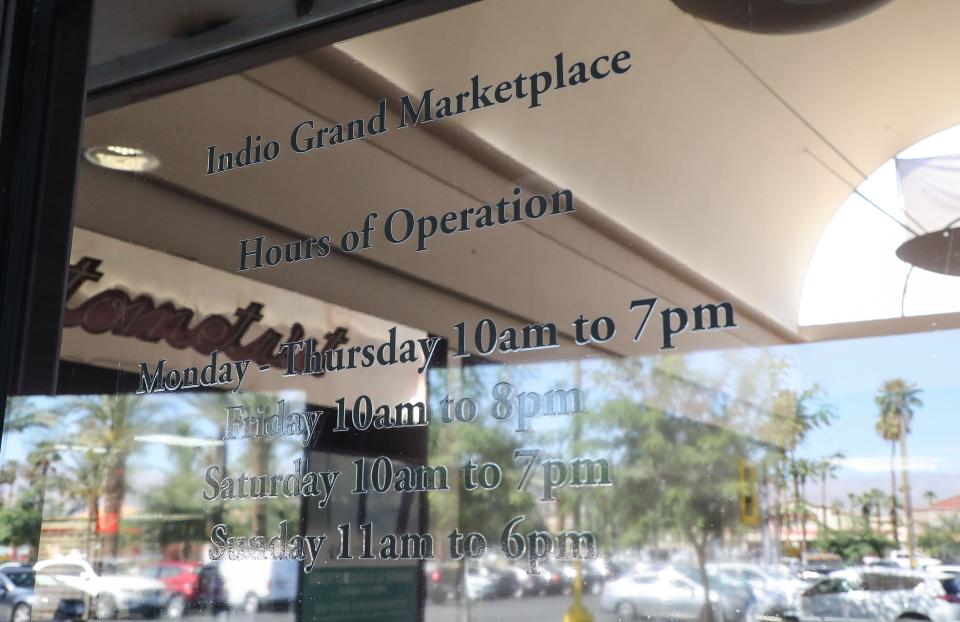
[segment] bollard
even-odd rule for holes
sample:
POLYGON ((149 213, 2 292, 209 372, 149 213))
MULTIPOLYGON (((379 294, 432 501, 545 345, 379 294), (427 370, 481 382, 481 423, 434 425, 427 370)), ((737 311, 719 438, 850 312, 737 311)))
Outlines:
POLYGON ((575 564, 576 573, 573 588, 573 602, 570 607, 564 615, 563 622, 593 622, 593 617, 582 605, 583 582, 582 569, 582 561, 576 559, 575 564))

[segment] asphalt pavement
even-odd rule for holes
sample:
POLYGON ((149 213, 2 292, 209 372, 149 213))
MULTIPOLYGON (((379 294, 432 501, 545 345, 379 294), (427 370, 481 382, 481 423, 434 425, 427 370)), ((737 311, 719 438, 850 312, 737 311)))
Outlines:
MULTIPOLYGON (((564 614, 570 605, 572 596, 558 596, 533 597, 501 599, 486 601, 470 601, 466 603, 454 603, 436 604, 428 602, 423 622, 562 622, 564 614)), ((292 612, 280 612, 262 611, 255 614, 239 612, 224 613, 218 615, 190 614, 181 622, 297 622, 292 612)), ((600 611, 599 596, 592 595, 584 597, 584 605, 593 616, 595 622, 617 622, 617 617, 600 611)), ((129 622, 123 620, 115 622, 129 622)))
MULTIPOLYGON (((467 603, 469 617, 465 617, 464 606, 459 604, 428 605, 424 622, 562 622, 564 614, 571 604, 572 596, 544 596, 518 599, 502 599, 487 601, 474 601, 467 603)), ((617 622, 617 617, 600 611, 599 596, 586 596, 584 600, 584 606, 593 616, 595 622, 617 622)))

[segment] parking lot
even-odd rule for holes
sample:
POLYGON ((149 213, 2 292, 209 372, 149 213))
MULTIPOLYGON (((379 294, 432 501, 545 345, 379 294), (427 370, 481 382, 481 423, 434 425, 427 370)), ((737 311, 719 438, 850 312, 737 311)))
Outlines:
MULTIPOLYGON (((468 603, 469 612, 465 612, 462 604, 436 604, 428 603, 424 618, 424 622, 501 622, 513 620, 522 620, 526 622, 561 622, 571 602, 571 597, 558 595, 532 598, 514 599, 503 599, 487 601, 472 601, 468 603)), ((195 614, 186 617, 187 622, 295 622, 295 615, 290 612, 277 612, 263 611, 252 615, 241 612, 232 612, 215 615, 195 614)), ((609 614, 601 613, 598 596, 588 596, 583 599, 585 605, 597 622, 613 622, 617 619, 609 614)), ((125 620, 120 620, 116 622, 134 622, 125 620)))

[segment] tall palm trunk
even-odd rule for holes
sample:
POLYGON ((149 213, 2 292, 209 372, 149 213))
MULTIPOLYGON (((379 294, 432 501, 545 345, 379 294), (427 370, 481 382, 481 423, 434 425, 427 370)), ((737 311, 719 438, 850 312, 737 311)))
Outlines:
POLYGON ((900 547, 899 532, 899 527, 897 503, 897 490, 896 475, 895 458, 896 442, 891 440, 890 470, 891 480, 891 520, 894 540, 898 548, 900 547))
POLYGON ((800 490, 800 475, 795 471, 793 475, 795 509, 798 522, 801 529, 801 537, 800 556, 801 566, 806 565, 807 535, 805 509, 803 500, 800 490))
MULTIPOLYGON (((266 439, 260 438, 252 440, 251 449, 253 453, 253 466, 254 476, 269 474, 270 446, 266 439)), ((266 534, 267 530, 268 514, 268 505, 266 499, 258 499, 252 504, 253 516, 253 534, 266 534)))
POLYGON ((904 496, 904 505, 907 523, 908 550, 911 568, 915 567, 915 529, 912 508, 912 494, 909 477, 906 442, 906 425, 904 417, 900 416, 899 420, 900 432, 899 437, 901 465, 901 480, 903 484, 904 496))
POLYGON ((828 514, 827 501, 827 475, 824 474, 821 481, 821 493, 822 515, 822 529, 827 530, 827 518, 828 514))
POLYGON ((108 461, 106 479, 104 487, 104 514, 117 522, 107 534, 104 543, 104 556, 109 557, 118 557, 120 548, 119 529, 120 517, 126 488, 125 471, 126 453, 115 452, 108 461))
MULTIPOLYGON (((208 534, 215 525, 225 522, 224 502, 219 498, 208 506, 206 514, 206 531, 208 534)), ((221 478, 227 478, 228 474, 228 459, 226 442, 222 442, 215 446, 213 453, 213 464, 220 464, 223 470, 221 474, 221 478)), ((218 439, 225 439, 226 428, 222 421, 218 419, 218 439)))
POLYGON ((96 541, 97 527, 99 520, 99 496, 95 493, 91 493, 87 495, 88 528, 86 549, 87 559, 94 559, 96 552, 96 541))

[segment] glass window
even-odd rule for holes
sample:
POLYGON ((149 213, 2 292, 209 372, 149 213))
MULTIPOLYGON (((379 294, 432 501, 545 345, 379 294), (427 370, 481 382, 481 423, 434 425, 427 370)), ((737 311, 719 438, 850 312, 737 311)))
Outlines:
POLYGON ((948 579, 942 579, 941 582, 942 585, 946 594, 955 596, 960 594, 960 581, 954 578, 948 579))
POLYGON ((27 571, 4 571, 4 577, 10 581, 15 586, 19 588, 32 588, 34 584, 35 576, 33 572, 27 571))
POLYGON ((960 358, 960 245, 960 141, 958 4, 947 0, 705 2, 701 0, 472 2, 103 2, 96 4, 73 216, 61 223, 70 241, 64 274, 36 275, 37 287, 56 289, 66 274, 62 323, 36 337, 60 348, 43 394, 14 395, 6 406, 0 469, 0 557, 56 578, 86 618, 217 616, 277 622, 563 619, 585 609, 597 620, 640 617, 749 622, 755 617, 831 618, 830 601, 845 602, 843 614, 880 621, 937 612, 908 610, 877 593, 920 586, 926 568, 960 562, 960 461, 955 450, 960 358), (852 599, 815 598, 864 590, 852 599))
POLYGON ((81 576, 84 572, 83 566, 68 564, 55 564, 53 565, 45 566, 42 570, 43 573, 55 576, 81 576))
POLYGON ((811 595, 826 594, 835 594, 849 592, 858 589, 858 583, 852 579, 846 578, 830 578, 822 581, 814 585, 809 591, 811 595))

